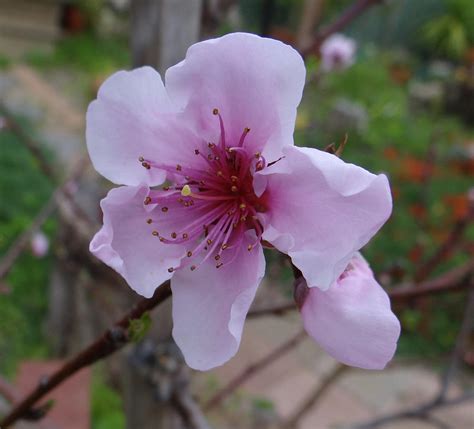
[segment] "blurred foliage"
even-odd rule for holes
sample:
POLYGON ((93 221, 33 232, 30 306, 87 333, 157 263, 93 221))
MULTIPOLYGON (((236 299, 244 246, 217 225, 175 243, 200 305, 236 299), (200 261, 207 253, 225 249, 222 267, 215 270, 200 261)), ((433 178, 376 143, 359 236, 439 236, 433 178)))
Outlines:
POLYGON ((453 59, 461 59, 467 50, 474 45, 474 6, 471 0, 446 0, 446 11, 440 16, 435 17, 424 25, 422 29, 422 37, 424 42, 437 54, 453 59))
POLYGON ((110 38, 99 38, 87 33, 66 37, 57 43, 52 53, 46 53, 32 52, 27 55, 26 60, 31 65, 41 69, 49 69, 59 67, 64 67, 73 69, 91 75, 96 75, 106 73, 110 73, 118 69, 125 68, 129 65, 129 54, 126 43, 122 40, 110 38))
MULTIPOLYGON (((52 261, 48 256, 42 259, 36 259, 28 249, 15 264, 4 282, 10 293, 0 295, 0 373, 12 375, 19 359, 44 357, 48 352, 43 330, 48 297, 47 284, 52 261)), ((28 228, 33 219, 49 197, 52 190, 51 185, 37 167, 29 152, 15 136, 9 132, 0 130, 0 191, 1 198, 0 211, 0 256, 4 254, 19 235, 28 228)), ((42 230, 51 237, 55 229, 55 221, 49 220, 42 230)))
POLYGON ((103 379, 102 372, 98 371, 93 371, 92 398, 92 429, 121 429, 125 428, 125 419, 122 400, 119 393, 118 393, 107 385, 103 379))

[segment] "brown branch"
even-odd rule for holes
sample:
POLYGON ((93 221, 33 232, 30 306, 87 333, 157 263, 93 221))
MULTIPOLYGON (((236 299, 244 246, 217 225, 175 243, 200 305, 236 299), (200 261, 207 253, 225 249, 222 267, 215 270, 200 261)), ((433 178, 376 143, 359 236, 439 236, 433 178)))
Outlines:
POLYGON ((300 53, 304 56, 314 53, 317 53, 323 41, 331 35, 343 29, 363 13, 371 7, 382 2, 382 0, 356 0, 353 4, 346 9, 335 21, 316 34, 312 43, 300 53))
POLYGON ((40 169, 43 173, 52 183, 56 183, 58 180, 58 176, 47 160, 45 155, 41 149, 40 144, 26 133, 22 127, 14 117, 3 104, 0 103, 0 114, 6 118, 8 129, 12 131, 24 144, 36 160, 40 169))
POLYGON ((204 404, 203 408, 206 412, 221 404, 223 400, 227 398, 232 393, 241 385, 261 370, 285 355, 287 353, 293 350, 296 345, 304 339, 306 335, 304 330, 302 330, 281 345, 259 360, 250 365, 234 378, 224 387, 214 395, 204 404))
POLYGON ((432 401, 410 409, 375 419, 373 421, 353 426, 352 429, 373 429, 381 426, 387 423, 402 419, 420 419, 425 420, 428 413, 435 409, 457 405, 474 399, 474 391, 469 391, 451 399, 445 399, 440 403, 436 403, 432 401))
POLYGON ((349 367, 342 364, 337 364, 334 368, 322 381, 308 396, 307 398, 301 405, 282 425, 282 429, 292 429, 296 428, 301 420, 317 403, 326 392, 333 384, 349 367))
MULTIPOLYGON (((429 295, 456 291, 464 289, 469 286, 468 278, 470 274, 474 273, 474 259, 466 263, 447 272, 433 279, 427 280, 418 284, 410 284, 400 285, 390 289, 387 293, 393 302, 398 302, 429 295)), ((289 311, 297 310, 294 301, 268 307, 258 308, 250 311, 247 317, 252 318, 270 315, 280 316, 289 311)))
MULTIPOLYGON (((392 422, 397 420, 411 418, 431 421, 432 417, 428 414, 435 409, 446 406, 455 405, 465 401, 474 399, 474 390, 471 390, 453 399, 448 399, 446 395, 450 384, 457 370, 462 357, 462 353, 473 326, 474 320, 474 287, 471 287, 468 299, 465 307, 462 325, 457 338, 451 358, 443 376, 439 392, 433 399, 417 407, 380 417, 369 422, 355 426, 354 429, 370 429, 378 427, 386 423, 392 422)), ((474 286, 471 282, 470 286, 474 286)))
POLYGON ((211 429, 211 427, 207 421, 199 406, 193 398, 187 389, 181 391, 174 394, 171 401, 173 405, 180 415, 185 423, 187 428, 192 429, 211 429))
POLYGON ((12 410, 0 423, 0 428, 5 429, 27 414, 37 402, 49 392, 79 370, 92 364, 110 355, 120 348, 129 341, 127 331, 129 327, 131 320, 138 319, 146 312, 151 310, 166 300, 171 294, 169 281, 157 288, 152 298, 147 299, 143 299, 136 304, 133 309, 129 312, 111 328, 107 330, 104 334, 97 338, 93 343, 66 362, 61 368, 49 376, 42 378, 34 389, 19 403, 12 410))
POLYGON ((457 246, 461 244, 461 240, 467 228, 474 219, 474 200, 469 199, 469 207, 466 215, 457 221, 452 228, 446 239, 439 247, 436 251, 425 263, 421 264, 414 277, 416 282, 424 281, 437 267, 444 260, 454 251, 457 246))
POLYGON ((32 236, 44 223, 54 211, 63 198, 67 193, 67 189, 71 183, 76 182, 84 170, 84 165, 88 158, 82 158, 73 169, 71 175, 55 190, 50 198, 43 207, 27 229, 22 233, 20 235, 10 247, 5 255, 0 262, 0 280, 7 275, 17 259, 28 245, 32 236))

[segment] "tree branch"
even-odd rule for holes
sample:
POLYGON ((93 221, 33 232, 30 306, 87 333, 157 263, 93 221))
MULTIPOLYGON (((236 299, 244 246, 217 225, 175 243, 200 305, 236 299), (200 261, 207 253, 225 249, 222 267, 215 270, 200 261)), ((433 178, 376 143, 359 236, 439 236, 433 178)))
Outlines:
POLYGON ((17 259, 28 245, 32 236, 44 223, 54 211, 65 195, 68 194, 67 189, 71 183, 76 182, 82 174, 84 170, 84 166, 87 161, 87 157, 85 157, 78 161, 75 167, 73 167, 71 175, 59 186, 55 190, 50 198, 43 207, 27 229, 22 233, 20 235, 10 247, 5 255, 0 262, 0 279, 6 276, 14 264, 17 259))
POLYGON ((241 385, 248 380, 262 369, 276 361, 287 353, 293 350, 295 346, 305 338, 306 334, 304 330, 302 330, 281 345, 259 360, 250 365, 234 378, 224 387, 209 399, 203 406, 204 411, 208 411, 220 405, 224 399, 225 399, 241 385))
POLYGON ((330 387, 345 371, 350 368, 342 364, 337 364, 333 369, 322 381, 308 396, 306 400, 301 405, 282 425, 282 429, 295 429, 301 420, 317 403, 330 387))
POLYGON ((128 335, 127 331, 132 320, 138 319, 146 312, 151 310, 166 300, 171 294, 169 281, 157 288, 152 298, 147 299, 143 299, 136 304, 133 309, 129 312, 89 346, 66 362, 63 366, 51 375, 42 378, 34 389, 19 403, 10 412, 0 423, 0 428, 5 429, 24 416, 30 411, 34 404, 57 386, 79 370, 96 362, 110 355, 120 348, 129 341, 128 335))
POLYGON ((335 21, 316 34, 312 43, 300 53, 304 56, 318 52, 321 45, 324 40, 331 35, 343 29, 363 13, 371 7, 382 2, 382 0, 356 0, 353 4, 348 7, 335 21))
MULTIPOLYGON (((474 259, 466 263, 447 272, 433 279, 427 280, 418 284, 407 284, 394 287, 387 291, 389 296, 393 302, 400 302, 424 296, 460 290, 469 287, 468 277, 474 272, 474 259)), ((294 301, 268 307, 258 308, 250 311, 247 317, 252 318, 270 315, 280 316, 289 311, 297 310, 294 301)))

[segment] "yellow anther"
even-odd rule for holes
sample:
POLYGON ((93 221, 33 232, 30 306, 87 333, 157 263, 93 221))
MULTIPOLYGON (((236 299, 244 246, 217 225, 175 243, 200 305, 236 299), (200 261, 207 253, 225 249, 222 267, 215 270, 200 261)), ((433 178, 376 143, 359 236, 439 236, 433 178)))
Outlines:
POLYGON ((167 191, 171 188, 169 186, 165 186, 161 189, 165 190, 163 191, 167 191))
POLYGON ((151 203, 151 197, 147 196, 144 201, 144 204, 147 205, 151 203))
POLYGON ((147 162, 142 162, 142 166, 147 169, 150 169, 151 167, 149 163, 147 162))
POLYGON ((160 242, 164 242, 166 240, 162 237, 159 237, 160 242))
POLYGON ((220 255, 218 254, 213 258, 217 261, 220 259, 220 255))
POLYGON ((217 269, 221 267, 223 265, 222 261, 220 264, 219 262, 216 266, 217 269))
POLYGON ((177 238, 177 233, 176 232, 172 232, 171 235, 172 238, 175 239, 177 238))
POLYGON ((233 183, 234 181, 234 183, 238 181, 238 177, 233 175, 230 177, 230 178, 233 183))
POLYGON ((239 205, 240 210, 242 210, 242 211, 246 209, 246 204, 242 203, 239 205))
POLYGON ((181 195, 185 197, 189 197, 192 193, 191 189, 189 185, 184 185, 181 191, 181 195))
POLYGON ((224 250, 228 248, 228 244, 224 243, 223 245, 222 243, 221 249, 224 250))
POLYGON ((153 232, 152 230, 152 235, 154 236, 158 236, 159 235, 158 231, 154 230, 153 232))
POLYGON ((187 257, 191 257, 192 256, 192 252, 190 251, 187 252, 187 257))
POLYGON ((253 246, 252 245, 248 245, 247 250, 250 251, 252 250, 253 246))
POLYGON ((250 128, 246 127, 244 129, 245 134, 246 133, 250 132, 250 128))
POLYGON ((187 239, 188 238, 188 234, 187 233, 183 233, 182 236, 183 239, 187 239))
POLYGON ((212 244, 212 240, 211 239, 207 239, 206 241, 208 245, 211 245, 212 244))
POLYGON ((238 192, 238 187, 234 185, 234 186, 231 187, 231 191, 235 193, 238 192))
POLYGON ((259 159, 261 157, 261 153, 260 152, 256 152, 255 155, 254 155, 256 159, 259 159))

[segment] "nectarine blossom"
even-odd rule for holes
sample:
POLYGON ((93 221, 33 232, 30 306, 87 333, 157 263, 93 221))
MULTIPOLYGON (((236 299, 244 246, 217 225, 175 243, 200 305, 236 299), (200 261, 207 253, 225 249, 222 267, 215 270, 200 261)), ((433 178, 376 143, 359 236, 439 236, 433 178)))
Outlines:
POLYGON ((87 112, 87 144, 92 161, 98 172, 121 187, 112 190, 101 203, 105 223, 91 242, 90 250, 99 258, 120 273, 137 293, 149 298, 161 283, 171 278, 173 297, 173 336, 191 367, 203 370, 223 364, 237 352, 246 315, 265 270, 262 242, 267 242, 288 255, 305 276, 309 286, 327 289, 343 272, 355 253, 373 236, 391 214, 391 198, 387 177, 378 176, 329 154, 315 149, 295 147, 293 141, 296 109, 300 101, 305 79, 305 67, 299 53, 283 43, 249 34, 237 33, 193 45, 182 62, 167 70, 164 85, 158 73, 149 67, 116 73, 104 82, 87 112))

